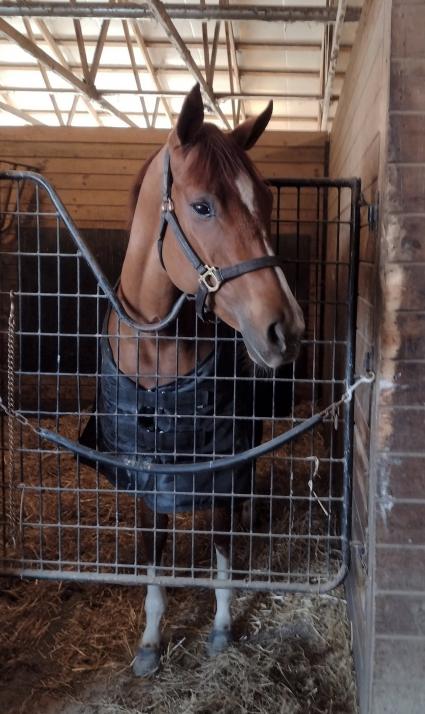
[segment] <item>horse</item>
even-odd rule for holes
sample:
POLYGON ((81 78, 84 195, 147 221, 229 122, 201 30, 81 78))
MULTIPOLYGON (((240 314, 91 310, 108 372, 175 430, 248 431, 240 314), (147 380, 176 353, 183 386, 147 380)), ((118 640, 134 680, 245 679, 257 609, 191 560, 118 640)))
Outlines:
MULTIPOLYGON (((161 331, 161 338, 143 335, 120 319, 111 307, 108 314, 102 348, 102 371, 100 403, 100 427, 103 449, 127 452, 137 445, 125 427, 129 413, 137 412, 137 437, 148 453, 164 431, 156 428, 160 420, 158 413, 173 414, 168 401, 177 397, 170 385, 177 385, 177 396, 188 408, 174 421, 178 438, 188 439, 193 448, 202 436, 184 431, 185 415, 192 413, 194 396, 187 385, 193 375, 199 380, 194 392, 206 394, 205 403, 198 406, 211 415, 208 381, 211 377, 208 365, 218 360, 224 374, 228 368, 225 351, 215 355, 210 352, 215 326, 206 319, 211 312, 223 326, 239 332, 251 361, 263 369, 274 370, 296 359, 304 329, 303 313, 286 281, 279 258, 274 255, 270 243, 272 194, 246 153, 264 132, 272 114, 272 102, 258 117, 250 118, 228 133, 205 121, 200 85, 195 85, 186 97, 176 124, 164 146, 145 163, 134 185, 130 236, 117 291, 127 313, 137 323, 154 324, 166 316, 182 293, 196 297, 185 302, 179 314, 179 340, 174 324, 161 331), (116 396, 119 389, 126 401, 125 409, 116 396)), ((113 467, 105 475, 122 489, 136 489, 143 528, 141 536, 150 578, 161 563, 170 513, 190 508, 193 498, 179 501, 174 489, 184 492, 190 487, 180 477, 163 479, 154 494, 145 474, 113 467)), ((243 483, 243 468, 229 476, 229 472, 203 475, 203 487, 210 495, 203 498, 201 485, 195 507, 211 507, 212 479, 221 497, 214 504, 214 539, 218 580, 229 579, 229 536, 232 520, 231 482, 243 483)), ((148 676, 157 670, 160 660, 161 620, 166 608, 166 590, 160 584, 148 584, 145 602, 146 625, 133 662, 135 676, 148 676)), ((216 588, 216 613, 208 642, 209 653, 216 655, 232 641, 231 589, 216 588)), ((229 390, 218 393, 216 382, 213 406, 227 414, 236 413, 229 390)), ((245 420, 237 428, 238 449, 247 448, 245 420)), ((228 427, 222 429, 225 453, 232 453, 228 439, 228 427)), ((204 429, 204 452, 211 450, 208 427, 204 429)), ((163 462, 175 460, 175 445, 163 462)))

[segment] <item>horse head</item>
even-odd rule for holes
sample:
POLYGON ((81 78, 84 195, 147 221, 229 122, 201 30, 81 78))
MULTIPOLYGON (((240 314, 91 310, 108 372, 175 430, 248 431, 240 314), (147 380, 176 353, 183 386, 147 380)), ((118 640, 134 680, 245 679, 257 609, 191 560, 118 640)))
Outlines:
MULTIPOLYGON (((206 277, 208 308, 229 325, 241 333, 251 359, 261 367, 276 368, 296 358, 304 328, 303 314, 276 259, 270 258, 273 254, 270 243, 272 193, 260 176, 246 153, 256 142, 266 128, 272 113, 272 103, 256 118, 249 119, 230 132, 224 133, 215 126, 204 122, 204 111, 199 85, 195 85, 186 98, 176 126, 169 135, 167 144, 172 182, 172 206, 186 240, 205 266, 214 268, 206 277), (215 284, 233 266, 241 266, 231 278, 215 284)), ((182 291, 195 294, 199 288, 200 274, 188 262, 187 255, 176 240, 166 238, 162 253, 163 264, 172 282, 182 291)))

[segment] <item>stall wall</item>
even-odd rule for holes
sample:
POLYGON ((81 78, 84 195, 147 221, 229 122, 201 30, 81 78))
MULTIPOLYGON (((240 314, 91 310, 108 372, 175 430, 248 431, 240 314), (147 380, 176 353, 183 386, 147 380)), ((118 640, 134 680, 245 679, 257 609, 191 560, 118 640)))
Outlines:
MULTIPOLYGON (((132 184, 145 160, 165 143, 168 131, 131 129, 46 127, 0 128, 0 167, 6 168, 1 159, 35 167, 52 183, 79 228, 110 229, 125 229, 128 221, 128 199, 132 184)), ((320 132, 266 132, 249 154, 264 177, 320 177, 324 175, 325 150, 328 135, 320 132)))
MULTIPOLYGON (((332 178, 352 176, 361 177, 364 200, 371 204, 377 203, 384 177, 387 123, 389 3, 385 0, 366 0, 363 12, 331 135, 329 173, 332 178)), ((365 385, 355 393, 355 413, 352 540, 352 566, 347 585, 347 593, 353 626, 353 642, 362 711, 368 711, 366 702, 369 685, 372 614, 370 604, 371 571, 368 559, 370 467, 371 389, 365 385)), ((367 362, 372 363, 375 350, 377 263, 378 258, 377 237, 373 226, 369 226, 366 207, 361 209, 359 285, 357 333, 356 374, 363 373, 367 362)))
POLYGON ((425 462, 423 427, 425 421, 424 366, 425 326, 424 300, 425 164, 425 45, 424 40, 425 4, 419 0, 367 0, 331 136, 330 176, 360 175, 366 203, 379 207, 379 223, 368 222, 366 207, 362 210, 361 255, 358 303, 356 372, 361 374, 369 364, 377 372, 373 390, 364 387, 356 393, 352 565, 347 591, 353 625, 354 649, 362 714, 422 714, 425 709, 425 689, 423 685, 423 664, 425 660, 425 567, 424 550, 425 495, 423 473, 425 462))

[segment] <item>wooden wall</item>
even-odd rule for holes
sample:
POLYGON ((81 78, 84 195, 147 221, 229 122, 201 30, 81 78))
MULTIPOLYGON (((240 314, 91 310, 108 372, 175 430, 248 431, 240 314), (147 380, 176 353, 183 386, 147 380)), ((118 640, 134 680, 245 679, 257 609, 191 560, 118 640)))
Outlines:
POLYGON ((367 0, 331 137, 330 176, 360 175, 367 203, 380 202, 380 220, 376 231, 369 227, 363 209, 358 307, 356 371, 363 372, 368 354, 377 376, 373 391, 365 387, 356 393, 352 568, 347 587, 353 625, 354 645, 361 714, 422 714, 425 710, 425 690, 423 679, 425 656, 425 557, 424 419, 425 273, 425 206, 424 197, 425 175, 425 45, 424 41, 425 7, 422 0, 367 0))
MULTIPOLYGON (((356 40, 331 135, 329 173, 332 178, 351 176, 361 177, 364 199, 371 204, 376 203, 384 182, 387 122, 389 12, 390 4, 385 0, 366 0, 356 40)), ((353 638, 361 711, 368 712, 370 682, 372 640, 371 636, 372 614, 370 596, 372 576, 368 538, 371 517, 369 501, 370 491, 373 487, 370 465, 371 398, 372 390, 365 385, 357 391, 355 397, 355 413, 352 538, 352 566, 347 585, 347 592, 353 626, 353 638)), ((362 208, 361 216, 359 283, 357 333, 356 374, 364 373, 366 360, 375 355, 377 266, 378 255, 376 231, 370 230, 367 219, 367 210, 362 208)), ((350 208, 348 204, 343 207, 347 216, 350 208)))
MULTIPOLYGON (((116 129, 104 128, 72 128, 21 127, 17 128, 0 128, 0 169, 1 159, 34 166, 52 183, 79 228, 95 228, 122 229, 126 227, 128 216, 128 197, 133 180, 146 159, 165 142, 168 132, 159 130, 116 129)), ((267 132, 249 153, 264 177, 319 177, 324 175, 324 159, 327 134, 318 132, 267 132)))

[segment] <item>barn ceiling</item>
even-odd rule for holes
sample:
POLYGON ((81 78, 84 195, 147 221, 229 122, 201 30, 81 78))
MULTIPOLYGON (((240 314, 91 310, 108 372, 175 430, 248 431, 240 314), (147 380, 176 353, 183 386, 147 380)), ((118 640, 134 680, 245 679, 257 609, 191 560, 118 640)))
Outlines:
POLYGON ((274 99, 274 113, 270 128, 277 130, 329 130, 335 113, 357 28, 363 0, 284 0, 272 5, 266 0, 259 3, 197 0, 177 4, 151 0, 144 2, 117 2, 76 0, 67 2, 0 2, 0 125, 44 124, 54 126, 135 126, 145 128, 169 128, 179 112, 184 95, 196 81, 200 82, 209 118, 223 127, 232 127, 245 118, 260 112, 269 99, 274 99))

